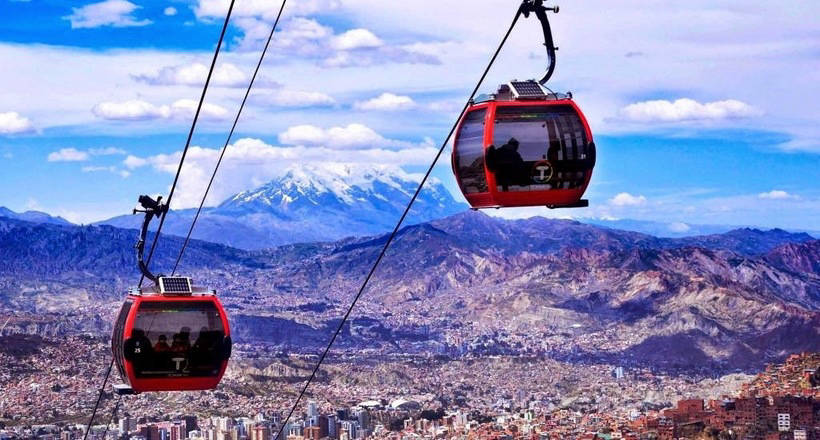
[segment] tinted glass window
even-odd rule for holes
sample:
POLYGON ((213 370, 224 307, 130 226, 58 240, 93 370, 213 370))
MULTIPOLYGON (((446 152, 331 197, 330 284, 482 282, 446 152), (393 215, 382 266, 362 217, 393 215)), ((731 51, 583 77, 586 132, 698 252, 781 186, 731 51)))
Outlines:
POLYGON ((121 377, 125 378, 125 372, 120 361, 123 357, 123 337, 125 328, 125 324, 133 303, 131 300, 126 300, 122 306, 114 327, 112 338, 112 344, 113 354, 116 360, 118 360, 117 364, 121 377))
POLYGON ((495 174, 499 191, 540 191, 554 189, 570 189, 582 186, 585 180, 586 172, 594 166, 594 154, 579 116, 571 106, 522 106, 520 107, 501 107, 497 109, 494 123, 493 146, 487 153, 487 168, 495 174))
POLYGON ((483 143, 485 108, 468 113, 465 117, 455 142, 456 150, 455 160, 461 187, 464 193, 482 193, 488 191, 484 165, 484 141, 483 143))
POLYGON ((213 303, 204 301, 196 302, 146 302, 141 304, 137 312, 131 338, 126 342, 125 351, 132 355, 137 377, 159 377, 210 376, 217 375, 224 359, 224 344, 225 334, 218 310, 213 303))

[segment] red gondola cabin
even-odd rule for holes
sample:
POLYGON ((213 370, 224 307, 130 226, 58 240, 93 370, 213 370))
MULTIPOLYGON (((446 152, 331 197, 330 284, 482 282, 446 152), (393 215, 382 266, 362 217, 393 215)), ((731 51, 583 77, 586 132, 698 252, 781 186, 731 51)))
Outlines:
POLYGON ((548 92, 536 81, 514 81, 499 87, 498 92, 472 104, 459 122, 452 155, 453 172, 466 199, 473 208, 544 206, 552 208, 589 206, 582 198, 590 180, 595 162, 595 149, 590 128, 583 114, 570 95, 548 92))
POLYGON ((225 372, 231 352, 231 342, 229 325, 225 311, 214 292, 191 288, 189 277, 159 277, 158 288, 151 287, 130 292, 122 307, 114 327, 112 342, 113 355, 121 376, 133 392, 201 390, 216 388, 225 372))

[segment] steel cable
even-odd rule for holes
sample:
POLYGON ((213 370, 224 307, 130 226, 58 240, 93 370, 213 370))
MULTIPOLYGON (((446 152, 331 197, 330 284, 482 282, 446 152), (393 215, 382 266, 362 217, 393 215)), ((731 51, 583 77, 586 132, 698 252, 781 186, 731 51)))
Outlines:
POLYGON ((307 389, 313 380, 331 348, 355 306, 382 260, 387 250, 397 234, 408 213, 430 175, 456 129, 460 120, 468 108, 516 24, 522 12, 519 7, 508 29, 494 53, 460 113, 429 167, 384 245, 349 307, 320 357, 311 374, 307 380, 274 439, 281 440, 281 436, 290 419, 297 408, 307 389))

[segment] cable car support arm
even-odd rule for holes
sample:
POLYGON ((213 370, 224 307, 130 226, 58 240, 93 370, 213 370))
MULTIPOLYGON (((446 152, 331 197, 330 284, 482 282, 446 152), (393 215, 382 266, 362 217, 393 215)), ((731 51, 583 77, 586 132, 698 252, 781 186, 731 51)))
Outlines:
POLYGON ((547 12, 551 11, 555 13, 559 12, 559 6, 547 7, 543 5, 544 0, 524 0, 520 7, 520 12, 524 17, 528 18, 530 13, 534 13, 540 22, 542 27, 548 59, 548 65, 546 70, 542 77, 538 82, 542 85, 546 84, 553 74, 556 64, 556 52, 558 49, 555 45, 553 39, 550 24, 548 19, 547 12))
POLYGON ((136 242, 135 248, 137 252, 137 259, 139 268, 144 277, 156 283, 158 282, 157 277, 150 272, 144 260, 144 256, 145 241, 149 224, 154 217, 164 215, 168 210, 168 204, 162 204, 162 195, 155 200, 146 195, 141 195, 138 200, 140 205, 143 209, 134 209, 133 214, 140 212, 145 214, 137 243, 136 242))

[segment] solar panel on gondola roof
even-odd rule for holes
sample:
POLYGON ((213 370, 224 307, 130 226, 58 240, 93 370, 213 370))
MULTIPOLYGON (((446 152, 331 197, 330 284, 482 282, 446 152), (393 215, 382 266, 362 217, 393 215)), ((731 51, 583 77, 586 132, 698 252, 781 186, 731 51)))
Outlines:
POLYGON ((544 98, 546 95, 540 85, 535 81, 529 80, 531 81, 512 81, 510 84, 518 98, 544 98))
POLYGON ((190 278, 186 277, 159 277, 159 281, 161 290, 161 293, 165 293, 188 294, 192 293, 190 278))

